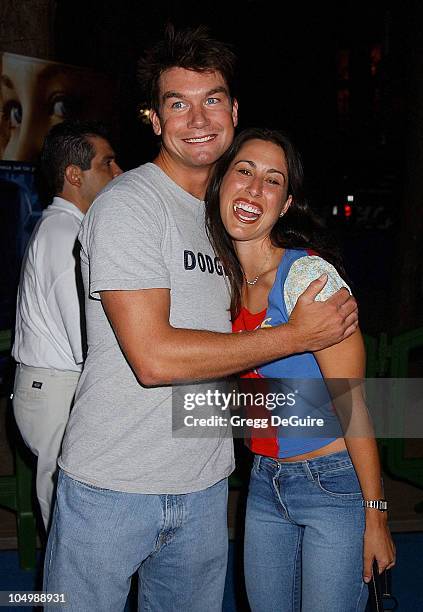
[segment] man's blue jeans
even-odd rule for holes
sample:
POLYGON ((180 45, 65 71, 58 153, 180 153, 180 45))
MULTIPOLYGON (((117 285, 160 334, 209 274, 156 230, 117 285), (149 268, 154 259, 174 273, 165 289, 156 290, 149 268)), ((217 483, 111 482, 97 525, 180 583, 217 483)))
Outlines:
POLYGON ((144 612, 221 612, 227 564, 228 537, 227 528, 227 478, 200 492, 177 495, 154 495, 127 493, 98 488, 76 481, 60 470, 59 474, 56 503, 46 553, 44 575, 44 589, 49 592, 65 592, 69 603, 63 608, 70 612, 119 612, 124 610, 132 575, 138 571, 139 583, 139 608, 144 612))
POLYGON ((247 507, 245 537, 245 571, 247 591, 252 612, 360 612, 365 609, 368 589, 362 579, 363 563, 363 538, 365 521, 361 490, 347 451, 304 461, 281 463, 267 457, 255 456, 251 477, 247 507))

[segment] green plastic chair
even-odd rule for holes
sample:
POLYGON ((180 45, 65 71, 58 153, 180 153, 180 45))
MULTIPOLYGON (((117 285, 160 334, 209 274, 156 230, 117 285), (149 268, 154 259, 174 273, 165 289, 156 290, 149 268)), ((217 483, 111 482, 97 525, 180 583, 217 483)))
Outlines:
MULTIPOLYGON (((33 470, 25 458, 17 440, 14 446, 14 475, 0 476, 0 506, 16 512, 17 524, 18 551, 21 569, 31 570, 35 568, 36 560, 36 527, 32 501, 32 490, 33 470)), ((9 353, 11 346, 11 330, 0 330, 0 353, 9 353)))
MULTIPOLYGON (((405 438, 396 438, 387 441, 386 448, 386 459, 389 469, 394 476, 405 480, 418 487, 423 488, 423 459, 419 457, 417 458, 406 458, 405 438)), ((413 349, 423 347, 423 328, 418 328, 413 330, 403 333, 393 338, 391 348, 391 359, 390 376, 393 378, 407 378, 408 372, 410 354, 413 349)), ((401 432, 402 420, 402 412, 398 409, 396 426, 401 432)), ((401 397, 394 401, 394 405, 401 406, 401 397)), ((419 503, 417 510, 419 512, 423 512, 423 503, 419 503)))

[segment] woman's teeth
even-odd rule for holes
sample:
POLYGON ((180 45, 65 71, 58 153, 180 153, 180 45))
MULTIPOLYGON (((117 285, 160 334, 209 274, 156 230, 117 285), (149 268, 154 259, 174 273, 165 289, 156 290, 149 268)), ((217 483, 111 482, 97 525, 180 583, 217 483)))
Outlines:
POLYGON ((262 212, 259 208, 253 205, 239 202, 234 204, 233 208, 236 215, 241 221, 255 221, 261 216, 262 212))

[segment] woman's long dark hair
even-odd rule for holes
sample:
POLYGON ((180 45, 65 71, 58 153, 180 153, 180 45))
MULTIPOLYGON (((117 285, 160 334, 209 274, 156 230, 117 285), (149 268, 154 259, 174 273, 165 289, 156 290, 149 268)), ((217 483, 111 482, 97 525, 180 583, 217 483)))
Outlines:
POLYGON ((255 139, 273 143, 280 147, 285 154, 288 170, 288 195, 292 196, 291 205, 283 217, 279 219, 271 230, 270 237, 272 244, 277 247, 296 249, 312 249, 336 268, 342 277, 346 276, 339 251, 334 241, 328 234, 322 222, 310 208, 305 197, 303 167, 300 155, 286 134, 279 131, 256 128, 249 128, 239 133, 229 148, 217 163, 212 176, 205 196, 206 208, 206 226, 208 235, 216 254, 220 259, 230 282, 232 296, 231 307, 232 318, 236 317, 240 312, 243 281, 243 272, 231 239, 223 224, 220 213, 220 191, 223 179, 232 162, 244 144, 249 141, 255 139))

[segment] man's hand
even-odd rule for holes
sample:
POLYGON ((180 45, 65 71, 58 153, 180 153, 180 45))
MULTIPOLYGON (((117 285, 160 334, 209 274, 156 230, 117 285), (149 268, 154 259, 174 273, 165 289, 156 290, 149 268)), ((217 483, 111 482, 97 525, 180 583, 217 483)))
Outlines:
POLYGON ((328 276, 324 274, 318 279, 314 280, 300 296, 291 314, 288 325, 294 330, 299 343, 299 352, 311 352, 318 351, 338 343, 350 336, 358 328, 358 310, 356 301, 345 288, 340 289, 326 301, 315 301, 316 297, 326 284, 328 276))

